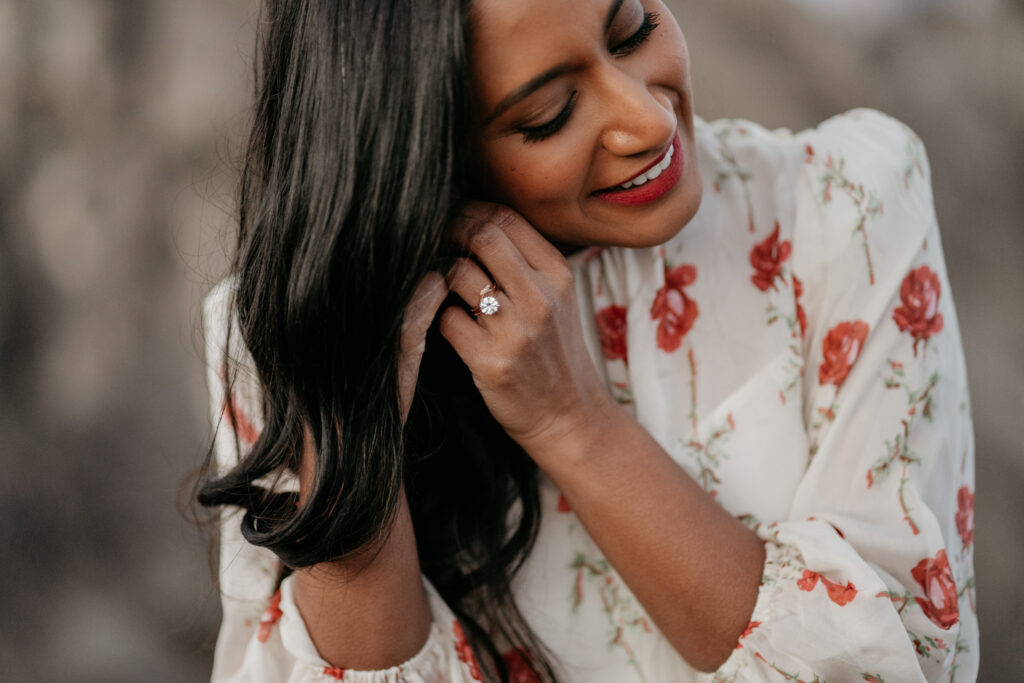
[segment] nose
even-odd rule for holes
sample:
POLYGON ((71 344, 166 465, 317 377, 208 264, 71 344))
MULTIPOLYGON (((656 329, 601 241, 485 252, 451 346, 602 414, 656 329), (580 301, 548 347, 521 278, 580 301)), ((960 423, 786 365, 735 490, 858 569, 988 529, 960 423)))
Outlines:
POLYGON ((670 142, 677 128, 677 119, 674 106, 667 93, 657 88, 649 88, 646 82, 612 67, 608 69, 608 75, 605 80, 606 111, 608 118, 601 135, 602 146, 614 155, 626 157, 641 156, 645 153, 662 148, 670 142))

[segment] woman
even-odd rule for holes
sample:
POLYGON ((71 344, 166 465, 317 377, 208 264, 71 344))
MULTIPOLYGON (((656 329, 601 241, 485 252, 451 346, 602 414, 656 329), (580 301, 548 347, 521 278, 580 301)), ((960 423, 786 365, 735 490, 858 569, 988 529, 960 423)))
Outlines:
POLYGON ((217 680, 474 681, 970 680, 977 668, 977 628, 973 610, 973 448, 963 362, 920 141, 904 126, 875 112, 854 111, 797 136, 740 122, 704 123, 695 118, 684 36, 658 0, 495 0, 371 3, 274 0, 263 18, 257 107, 243 178, 239 245, 234 276, 211 294, 206 310, 215 412, 219 471, 204 484, 200 501, 225 507, 221 560, 224 619, 213 676, 217 680))

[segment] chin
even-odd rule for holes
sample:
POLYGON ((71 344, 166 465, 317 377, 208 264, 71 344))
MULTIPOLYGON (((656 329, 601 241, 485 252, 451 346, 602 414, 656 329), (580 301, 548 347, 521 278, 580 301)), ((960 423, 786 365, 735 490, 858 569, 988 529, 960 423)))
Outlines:
POLYGON ((617 246, 631 248, 647 248, 659 246, 669 241, 685 228, 694 217, 699 209, 703 195, 703 184, 698 173, 680 189, 680 197, 658 210, 651 216, 649 225, 643 225, 635 232, 625 235, 617 235, 607 243, 599 246, 617 246))

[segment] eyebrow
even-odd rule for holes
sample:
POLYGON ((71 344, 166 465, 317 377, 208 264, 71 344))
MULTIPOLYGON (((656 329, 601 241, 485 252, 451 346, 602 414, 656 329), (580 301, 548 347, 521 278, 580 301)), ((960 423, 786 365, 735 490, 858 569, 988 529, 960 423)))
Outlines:
MULTIPOLYGON (((575 66, 569 63, 562 63, 549 69, 517 88, 507 95, 498 103, 493 111, 484 121, 484 125, 488 125, 511 108, 548 83, 574 70, 575 66)), ((606 34, 625 0, 614 0, 606 16, 604 27, 606 34)))

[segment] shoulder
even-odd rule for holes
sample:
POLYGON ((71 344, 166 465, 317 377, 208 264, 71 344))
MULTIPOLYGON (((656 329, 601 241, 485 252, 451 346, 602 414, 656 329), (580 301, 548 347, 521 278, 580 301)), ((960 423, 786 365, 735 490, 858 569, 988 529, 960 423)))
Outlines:
POLYGON ((810 281, 840 280, 851 293, 862 286, 873 289, 876 284, 885 285, 922 247, 930 233, 937 230, 931 186, 930 168, 922 141, 907 125, 876 110, 858 109, 833 117, 815 128, 796 135, 803 153, 802 169, 794 187, 794 268, 810 281))
POLYGON ((237 438, 244 450, 255 442, 262 428, 262 391, 253 359, 245 344, 234 307, 236 279, 230 275, 214 286, 203 300, 202 310, 207 382, 211 403, 211 413, 217 436, 217 460, 223 466, 234 465, 240 454, 231 444, 237 438), (222 414, 230 419, 221 420, 222 414))
POLYGON ((824 121, 815 128, 800 134, 803 137, 814 138, 827 147, 837 147, 861 157, 878 161, 894 161, 904 158, 911 147, 918 148, 912 151, 923 151, 923 145, 917 134, 905 123, 885 113, 869 108, 858 108, 841 113, 824 121))
POLYGON ((742 118, 730 118, 707 121, 697 118, 695 122, 697 143, 705 178, 713 180, 716 191, 720 191, 722 183, 729 180, 739 180, 764 185, 776 185, 778 171, 800 163, 799 142, 789 128, 770 128, 742 118))
POLYGON ((210 362, 217 361, 222 366, 217 369, 221 375, 227 375, 228 365, 235 369, 252 370, 253 362, 244 344, 234 304, 237 285, 236 276, 229 275, 217 283, 204 297, 202 307, 203 327, 207 358, 210 362))
POLYGON ((214 285, 203 299, 202 308, 202 314, 204 330, 207 340, 212 336, 226 337, 235 288, 235 276, 228 276, 214 285))
POLYGON ((845 189, 847 182, 853 183, 852 189, 865 194, 872 190, 880 198, 884 195, 912 195, 924 189, 930 202, 930 170, 923 142, 910 127, 897 119, 873 109, 855 109, 833 117, 811 130, 805 131, 797 136, 803 145, 804 163, 813 178, 819 178, 845 189))

